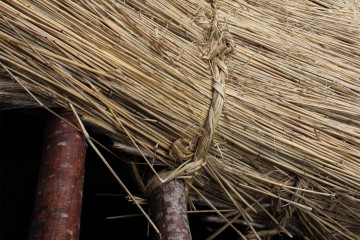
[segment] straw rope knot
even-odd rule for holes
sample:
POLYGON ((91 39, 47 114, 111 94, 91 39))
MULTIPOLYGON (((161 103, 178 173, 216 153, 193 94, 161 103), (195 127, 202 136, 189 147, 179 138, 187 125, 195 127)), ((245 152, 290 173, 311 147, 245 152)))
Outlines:
POLYGON ((174 160, 175 162, 180 161, 182 162, 190 160, 193 156, 194 155, 193 150, 194 152, 194 146, 191 141, 181 138, 174 142, 169 152, 169 155, 170 159, 174 160))

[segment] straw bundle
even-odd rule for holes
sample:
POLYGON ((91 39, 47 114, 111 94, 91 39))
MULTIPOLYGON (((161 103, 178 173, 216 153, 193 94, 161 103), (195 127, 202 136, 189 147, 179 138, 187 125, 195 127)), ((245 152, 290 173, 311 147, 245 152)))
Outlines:
POLYGON ((243 239, 257 239, 282 233, 316 239, 360 239, 360 233, 360 69, 360 3, 354 0, 335 1, 329 0, 272 0, 227 0, 210 2, 193 0, 165 1, 57 1, 53 0, 33 1, 20 0, 16 1, 0 1, 0 69, 2 102, 9 101, 16 105, 25 106, 33 104, 28 95, 23 95, 18 91, 19 86, 48 106, 58 105, 69 108, 70 102, 81 115, 83 121, 111 137, 118 147, 142 156, 151 169, 153 161, 167 169, 163 179, 183 178, 188 180, 191 206, 205 204, 216 210, 218 217, 208 216, 211 220, 223 222, 224 226, 214 233, 213 238, 231 225, 243 239), (248 232, 239 232, 238 223, 247 226, 248 232), (232 210, 224 215, 219 210, 232 210))

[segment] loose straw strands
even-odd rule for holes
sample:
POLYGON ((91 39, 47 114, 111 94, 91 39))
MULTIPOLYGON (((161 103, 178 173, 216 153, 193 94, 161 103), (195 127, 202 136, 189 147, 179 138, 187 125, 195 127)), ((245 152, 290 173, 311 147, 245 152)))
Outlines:
MULTIPOLYGON (((206 165, 190 186, 198 190, 190 192, 191 199, 198 204, 208 204, 219 209, 237 209, 235 215, 219 214, 217 221, 225 224, 214 236, 221 233, 227 226, 236 227, 237 221, 250 227, 249 232, 238 234, 249 239, 272 235, 282 232, 288 235, 298 235, 321 239, 359 239, 360 180, 358 176, 360 171, 360 61, 360 5, 355 1, 284 1, 231 1, 217 1, 219 22, 231 35, 236 44, 236 50, 226 61, 229 74, 225 84, 225 102, 206 165)), ((156 161, 184 178, 184 171, 193 172, 180 162, 172 160, 167 153, 178 138, 187 139, 194 147, 202 134, 213 95, 213 78, 208 61, 202 59, 212 21, 211 4, 205 1, 186 0, 174 1, 52 1, 0 1, 0 61, 11 74, 0 68, 0 76, 8 78, 13 74, 30 91, 53 105, 68 107, 70 102, 82 116, 83 121, 107 134, 126 149, 144 156, 156 156, 156 161)), ((9 79, 0 80, 0 96, 15 96, 17 91, 9 79)), ((12 104, 28 106, 18 91, 19 101, 12 104)))

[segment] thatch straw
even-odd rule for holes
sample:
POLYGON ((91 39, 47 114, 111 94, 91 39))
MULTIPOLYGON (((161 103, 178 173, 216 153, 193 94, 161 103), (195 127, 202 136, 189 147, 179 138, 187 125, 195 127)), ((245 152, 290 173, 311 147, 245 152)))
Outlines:
MULTIPOLYGON (((89 126, 97 127, 130 152, 144 156, 144 161, 151 167, 154 160, 173 173, 172 177, 187 178, 191 198, 195 204, 208 204, 221 216, 216 220, 225 224, 211 238, 219 234, 228 226, 235 228, 239 223, 248 226, 249 233, 237 231, 244 240, 283 233, 318 239, 360 239, 360 78, 360 4, 356 1, 309 0, 287 1, 246 0, 209 2, 196 0, 160 1, 29 1, 0 1, 0 30, 1 96, 13 96, 15 90, 5 87, 17 82, 40 99, 65 107, 71 103, 89 126), (214 102, 218 103, 218 119, 214 118, 213 133, 207 131, 214 102), (184 156, 170 157, 168 151, 181 148, 186 150, 184 156), (209 146, 198 147, 205 135, 210 136, 209 146), (227 51, 231 44, 231 36, 236 46, 234 52, 227 51), (220 213, 224 209, 236 209, 230 214, 220 213)), ((19 97, 17 104, 27 106, 20 92, 15 92, 19 97)))

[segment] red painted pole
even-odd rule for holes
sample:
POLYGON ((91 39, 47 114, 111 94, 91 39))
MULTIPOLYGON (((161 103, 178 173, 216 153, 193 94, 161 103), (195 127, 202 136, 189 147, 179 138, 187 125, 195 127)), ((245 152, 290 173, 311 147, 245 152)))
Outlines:
MULTIPOLYGON (((31 223, 29 238, 31 240, 37 239, 42 240, 61 239, 74 240, 79 238, 80 222, 84 173, 84 166, 86 150, 86 143, 82 134, 64 121, 56 117, 53 117, 46 128, 43 149, 42 161, 40 171, 38 184, 36 192, 32 224, 31 223)), ((69 122, 78 127, 77 120, 73 114, 68 112, 63 112, 59 114, 69 122)))

